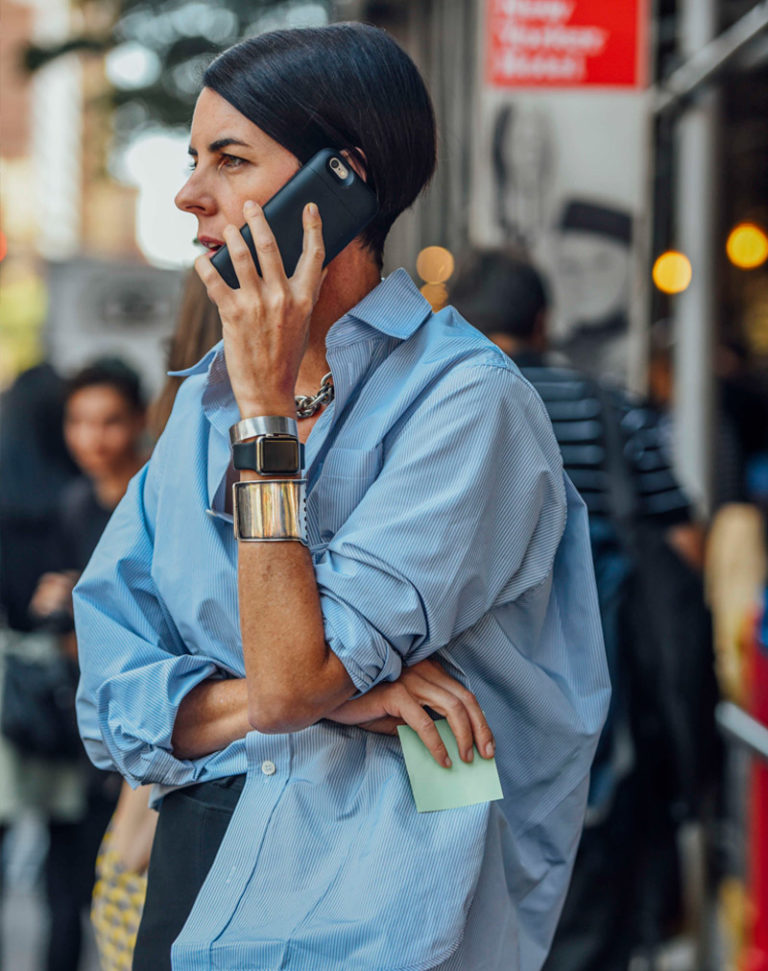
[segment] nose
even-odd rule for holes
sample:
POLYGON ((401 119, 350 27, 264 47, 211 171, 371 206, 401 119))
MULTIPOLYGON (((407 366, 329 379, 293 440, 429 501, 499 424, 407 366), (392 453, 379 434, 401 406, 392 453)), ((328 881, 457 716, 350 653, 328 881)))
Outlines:
POLYGON ((174 203, 180 210, 198 215, 209 214, 215 209, 213 197, 206 190, 198 173, 195 169, 174 198, 174 203))

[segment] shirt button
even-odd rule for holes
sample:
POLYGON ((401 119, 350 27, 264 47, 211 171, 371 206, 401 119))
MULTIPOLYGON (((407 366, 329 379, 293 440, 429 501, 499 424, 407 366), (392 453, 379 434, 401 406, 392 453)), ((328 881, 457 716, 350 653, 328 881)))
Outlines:
POLYGON ((262 762, 261 769, 263 774, 268 776, 274 775, 276 771, 276 767, 274 763, 270 760, 266 760, 262 762))

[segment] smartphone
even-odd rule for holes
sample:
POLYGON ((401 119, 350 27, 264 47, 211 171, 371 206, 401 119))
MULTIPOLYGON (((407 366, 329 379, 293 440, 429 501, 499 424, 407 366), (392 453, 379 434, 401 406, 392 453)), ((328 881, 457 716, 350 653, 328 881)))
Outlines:
MULTIPOLYGON (((326 147, 315 154, 264 206, 264 214, 275 236, 287 277, 294 273, 303 248, 303 229, 302 214, 307 203, 313 202, 317 204, 322 221, 322 231, 325 248, 324 267, 367 226, 379 210, 375 193, 354 171, 341 152, 326 147)), ((213 265, 232 289, 240 287, 227 247, 223 246, 211 259, 213 265)), ((240 229, 259 272, 259 264, 249 227, 245 225, 240 229)))

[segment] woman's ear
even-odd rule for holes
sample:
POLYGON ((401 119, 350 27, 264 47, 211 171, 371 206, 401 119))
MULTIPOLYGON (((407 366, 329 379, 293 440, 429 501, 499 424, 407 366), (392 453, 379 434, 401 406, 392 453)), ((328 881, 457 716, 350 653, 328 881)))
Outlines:
POLYGON ((359 148, 355 146, 355 154, 345 149, 340 152, 355 172, 363 181, 367 182, 367 173, 365 167, 367 160, 364 152, 359 148), (363 161, 360 161, 361 157, 363 161))

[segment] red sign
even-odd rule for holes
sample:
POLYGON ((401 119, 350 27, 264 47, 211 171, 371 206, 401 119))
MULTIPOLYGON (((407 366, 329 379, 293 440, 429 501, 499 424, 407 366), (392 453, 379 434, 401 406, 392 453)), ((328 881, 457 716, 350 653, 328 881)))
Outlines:
POLYGON ((588 86, 643 87, 646 82, 648 0, 487 0, 487 80, 491 85, 503 87, 576 87, 588 86))

